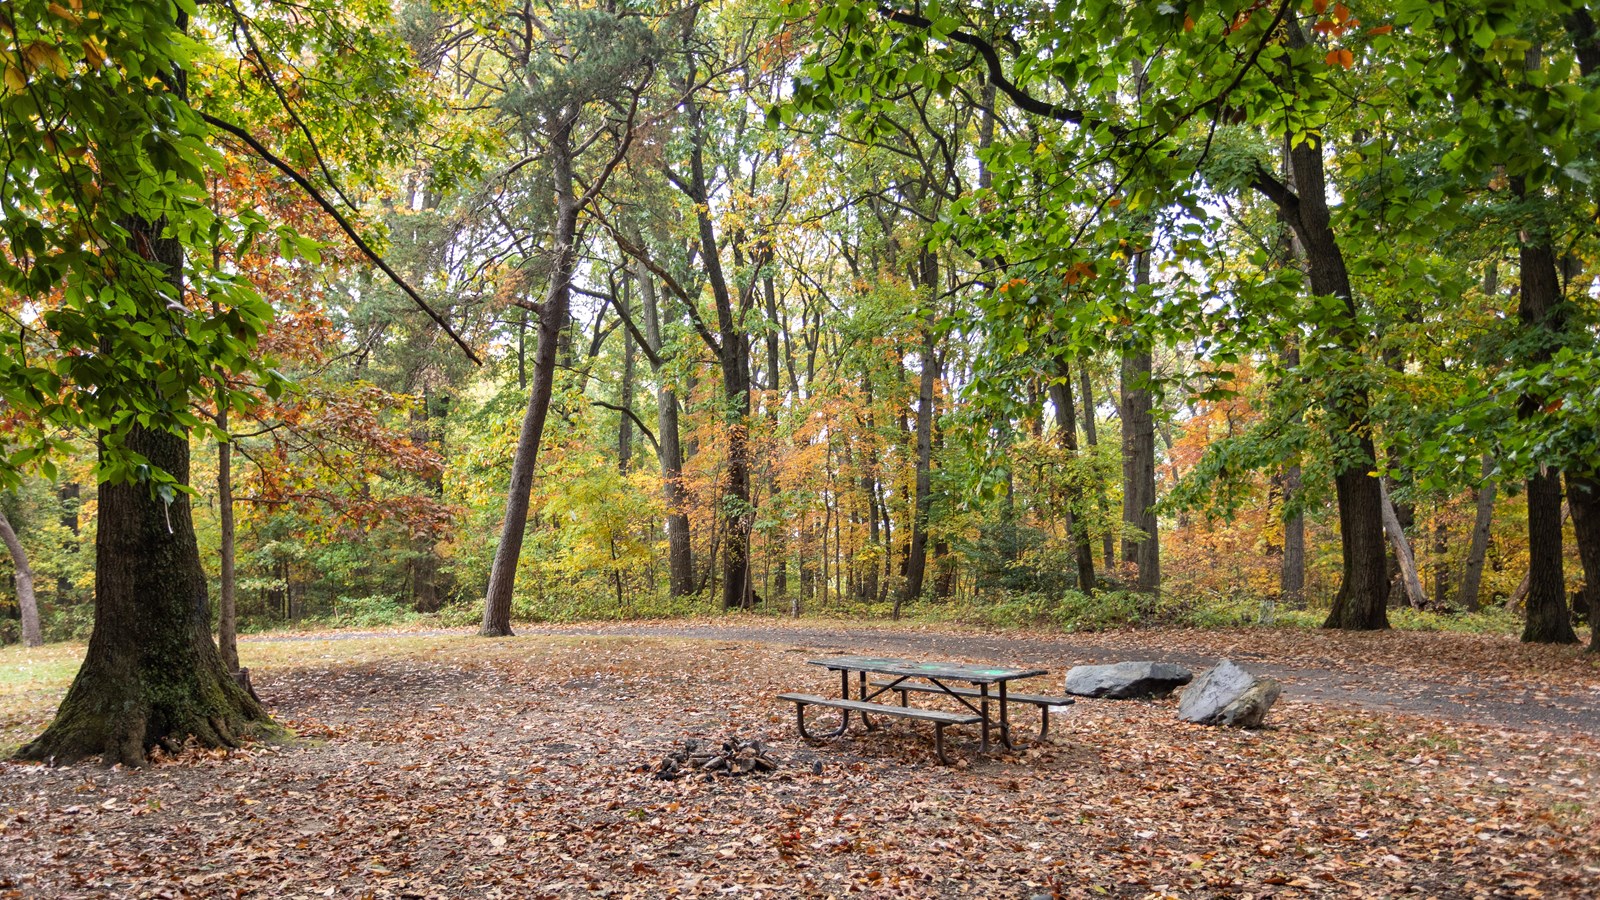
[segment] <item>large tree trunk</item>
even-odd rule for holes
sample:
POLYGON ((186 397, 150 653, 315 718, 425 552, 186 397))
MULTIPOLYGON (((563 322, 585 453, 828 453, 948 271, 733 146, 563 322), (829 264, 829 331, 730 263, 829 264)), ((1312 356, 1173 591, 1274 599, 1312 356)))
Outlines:
POLYGON ((577 259, 575 240, 578 210, 574 187, 570 146, 572 118, 552 136, 550 153, 557 204, 554 240, 555 261, 550 274, 550 287, 538 313, 538 333, 529 399, 511 468, 506 509, 500 539, 491 570, 480 634, 484 636, 511 636, 510 614, 515 579, 527 522, 538 453, 552 393, 557 358, 568 321, 570 304, 570 282, 577 259))
POLYGON ((1492 459, 1486 455, 1483 460, 1483 472, 1484 482, 1477 491, 1475 519, 1461 581, 1457 595, 1466 611, 1475 612, 1481 608, 1480 600, 1481 580, 1487 555, 1497 486, 1489 477, 1494 469, 1492 459))
MULTIPOLYGON (((148 481, 102 484, 98 493, 94 623, 84 660, 48 730, 18 750, 19 759, 68 764, 98 753, 107 764, 143 765, 152 746, 175 749, 191 736, 203 747, 235 747, 245 737, 277 731, 263 706, 234 680, 211 636, 206 577, 201 565, 188 494, 174 490, 164 499, 148 481)), ((190 450, 187 432, 174 433, 130 423, 118 436, 123 447, 185 486, 190 482, 190 450)), ((177 239, 163 235, 165 223, 136 219, 127 222, 130 246, 145 259, 164 268, 172 296, 183 296, 184 247, 177 239)), ((151 323, 159 329, 170 323, 169 299, 153 294, 136 298, 151 323)), ((173 82, 179 101, 186 98, 185 80, 180 70, 173 82)), ((97 442, 103 464, 106 434, 97 442)), ((110 353, 109 338, 102 338, 102 348, 110 353)))
MULTIPOLYGON (((1376 475, 1375 449, 1369 429, 1369 394, 1360 383, 1339 386, 1329 403, 1328 431, 1335 443, 1334 473, 1343 563, 1342 581, 1323 627, 1350 630, 1387 629, 1388 582, 1380 487, 1376 475)), ((1311 134, 1288 150, 1291 188, 1259 171, 1253 187, 1275 204, 1298 238, 1305 257, 1311 291, 1316 295, 1340 299, 1346 318, 1332 331, 1341 351, 1353 358, 1364 352, 1364 341, 1342 251, 1331 226, 1321 141, 1311 134)), ((1303 31, 1291 21, 1286 27, 1290 46, 1303 47, 1309 43, 1303 31)))
MULTIPOLYGON (((1523 642, 1577 643, 1566 600, 1563 561, 1561 474, 1552 468, 1536 472, 1527 482, 1527 494, 1530 582, 1523 642)), ((1523 233, 1520 250, 1521 287, 1518 314, 1523 331, 1538 339, 1529 361, 1536 364, 1550 360, 1554 340, 1565 329, 1562 290, 1549 235, 1523 233)), ((1519 401, 1519 418, 1537 417, 1543 404, 1541 399, 1529 393, 1519 401)), ((1522 177, 1511 178, 1512 191, 1520 199, 1527 195, 1522 177)))
MULTIPOLYGON (((911 537, 905 560, 905 580, 901 592, 896 599, 893 614, 897 619, 903 605, 921 596, 926 567, 929 512, 931 508, 931 466, 934 392, 937 363, 931 311, 922 328, 921 370, 916 418, 916 449, 914 507, 911 537)), ((919 260, 918 286, 926 290, 930 299, 937 290, 938 280, 937 259, 931 251, 923 251, 919 260)))
POLYGON ((28 647, 40 647, 43 642, 38 608, 34 590, 34 576, 24 549, 4 512, 0 510, 0 538, 5 544, 14 564, 14 578, 18 599, 23 643, 28 647))
MULTIPOLYGON (((97 754, 108 764, 143 765, 148 751, 159 744, 172 750, 191 737, 206 747, 232 747, 251 734, 274 730, 266 711, 232 677, 211 637, 206 585, 194 533, 188 496, 182 492, 165 504, 146 482, 101 485, 96 553, 95 623, 84 661, 50 728, 18 751, 18 758, 67 764, 97 754)), ((188 436, 133 426, 123 445, 187 485, 189 473, 188 436)))
MULTIPOLYGON (((1147 348, 1124 352, 1121 371, 1124 489, 1123 519, 1125 524, 1139 530, 1142 536, 1137 539, 1125 538, 1122 545, 1122 561, 1137 565, 1137 589, 1147 592, 1158 591, 1160 584, 1158 523, 1154 508, 1156 502, 1155 471, 1155 434, 1152 398, 1152 354, 1147 348)), ((1150 284, 1150 263, 1147 249, 1135 257, 1134 282, 1136 287, 1150 284)))
POLYGON ((1577 643, 1578 639, 1572 627, 1565 594, 1563 563, 1562 491, 1559 474, 1551 469, 1529 478, 1526 484, 1529 545, 1529 567, 1526 622, 1521 638, 1523 642, 1552 643, 1577 643))
MULTIPOLYGON (((1354 385, 1338 392, 1329 405, 1332 416, 1330 427, 1338 445, 1335 466, 1335 483, 1343 562, 1342 581, 1323 627, 1351 630, 1368 630, 1388 628, 1386 608, 1388 585, 1380 483, 1375 474, 1375 449, 1368 429, 1369 400, 1365 387, 1354 385)), ((1356 329, 1357 313, 1342 252, 1334 235, 1326 200, 1325 174, 1320 143, 1312 138, 1290 150, 1296 196, 1284 206, 1304 250, 1312 292, 1342 299, 1348 320, 1335 332, 1345 353, 1361 353, 1362 340, 1356 329)))

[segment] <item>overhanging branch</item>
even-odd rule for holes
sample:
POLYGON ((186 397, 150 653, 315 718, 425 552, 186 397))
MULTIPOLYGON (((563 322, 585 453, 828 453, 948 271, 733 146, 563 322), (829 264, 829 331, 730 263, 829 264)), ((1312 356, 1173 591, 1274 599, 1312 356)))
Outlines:
POLYGON ((371 247, 342 213, 301 173, 271 151, 242 128, 200 111, 201 118, 212 126, 229 134, 243 142, 262 159, 288 176, 320 206, 340 227, 360 251, 382 271, 456 343, 473 363, 482 366, 482 361, 460 335, 456 333, 441 315, 436 311, 371 247))

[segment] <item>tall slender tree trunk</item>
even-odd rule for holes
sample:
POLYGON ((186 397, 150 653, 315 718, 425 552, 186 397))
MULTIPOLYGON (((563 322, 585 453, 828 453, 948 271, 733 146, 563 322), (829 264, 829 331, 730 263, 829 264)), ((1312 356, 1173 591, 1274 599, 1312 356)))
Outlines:
MULTIPOLYGON (((1303 509, 1299 507, 1298 497, 1303 488, 1302 470, 1298 458, 1283 470, 1279 479, 1282 491, 1282 503, 1293 511, 1283 518, 1284 540, 1279 580, 1280 600, 1292 609, 1301 609, 1304 603, 1305 567, 1305 518, 1303 509)), ((1284 365, 1292 373, 1301 365, 1299 347, 1292 343, 1283 350, 1284 365)), ((1286 241, 1286 257, 1293 252, 1292 239, 1286 241)), ((1292 416, 1297 423, 1303 419, 1303 412, 1297 410, 1292 416)))
POLYGON ((34 590, 34 575, 23 547, 4 512, 0 510, 0 535, 11 557, 14 567, 14 579, 18 598, 23 644, 28 647, 40 647, 43 643, 39 612, 34 590))
MULTIPOLYGON (((914 507, 911 536, 905 560, 905 580, 892 614, 898 619, 903 604, 914 601, 921 595, 926 567, 929 513, 932 505, 931 486, 931 466, 934 392, 937 360, 931 310, 922 325, 921 369, 916 417, 916 449, 914 507)), ((937 290, 938 280, 937 256, 926 250, 920 255, 918 286, 927 291, 930 300, 937 290)))
MULTIPOLYGON (((1075 462, 1079 453, 1076 419, 1070 369, 1064 359, 1058 359, 1056 377, 1050 384, 1049 391, 1058 416, 1058 440, 1075 462)), ((1075 495, 1068 498, 1067 520, 1066 524, 1073 543, 1077 567, 1077 590, 1086 593, 1094 592, 1096 585, 1092 543, 1081 510, 1081 498, 1075 495)))
POLYGON ((1481 608, 1480 595, 1482 574, 1487 556, 1497 484, 1490 479, 1494 466, 1492 459, 1486 454, 1482 463, 1483 481, 1476 494, 1476 514, 1461 582, 1457 595, 1467 612, 1474 612, 1481 608))
MULTIPOLYGON (((1153 358, 1148 348, 1125 351, 1122 361, 1121 384, 1123 417, 1124 523, 1142 532, 1139 538, 1124 537, 1122 548, 1122 561, 1137 565, 1137 589, 1147 592, 1159 591, 1160 582, 1158 521, 1154 511, 1156 500, 1155 473, 1155 435, 1152 392, 1153 358)), ((1136 255, 1134 269, 1135 288, 1150 284, 1150 262, 1147 248, 1136 255)))
MULTIPOLYGON (((633 406, 636 359, 636 350, 631 332, 626 328, 621 328, 624 345, 624 363, 618 405, 631 412, 633 406)), ((633 446, 633 418, 627 411, 619 413, 617 453, 618 471, 625 476, 629 473, 633 446)), ((628 282, 624 279, 617 296, 621 314, 625 319, 631 315, 628 282)))
POLYGON ((552 394, 557 358, 568 321, 570 305, 570 284, 577 258, 575 238, 578 209, 572 170, 570 134, 576 116, 563 111, 564 119, 551 137, 549 154, 557 203, 554 239, 554 258, 547 295, 538 312, 538 332, 529 399, 513 459, 502 531, 492 566, 480 632, 484 636, 511 636, 510 617, 516 574, 528 518, 531 490, 536 470, 538 453, 552 394))
MULTIPOLYGON (((1085 357, 1079 359, 1078 374, 1083 414, 1083 425, 1088 447, 1097 448, 1098 442, 1097 407, 1089 372, 1089 359, 1085 357)), ((1113 572, 1116 564, 1116 545, 1115 528, 1105 527, 1102 533, 1102 564, 1108 573, 1113 572)), ((1096 478, 1096 503, 1102 522, 1112 521, 1105 484, 1096 478)))
POLYGON ((219 652, 229 672, 238 672, 240 668, 237 646, 236 565, 236 543, 231 464, 232 446, 226 406, 220 406, 216 415, 217 428, 225 437, 218 442, 218 462, 217 477, 219 524, 219 607, 217 631, 219 652))
MULTIPOLYGON (((695 588, 690 526, 687 514, 687 499, 683 484, 683 450, 680 442, 679 405, 677 395, 667 382, 660 366, 653 363, 657 380, 657 433, 668 539, 669 585, 671 596, 679 597, 693 595, 695 588)), ((634 271, 644 309, 646 335, 655 358, 660 360, 663 346, 659 298, 653 276, 642 263, 635 262, 634 271)), ((629 236, 636 246, 644 246, 636 228, 629 236)))
MULTIPOLYGON (((765 339, 767 376, 767 419, 775 434, 778 421, 778 396, 781 388, 779 338, 780 332, 775 279, 769 272, 762 279, 767 319, 765 339)), ((787 595, 787 530, 781 525, 771 530, 769 571, 773 573, 772 593, 777 599, 787 595)), ((775 467, 768 466, 767 503, 776 503, 783 488, 775 467)), ((795 392, 792 380, 788 388, 790 396, 795 392)))

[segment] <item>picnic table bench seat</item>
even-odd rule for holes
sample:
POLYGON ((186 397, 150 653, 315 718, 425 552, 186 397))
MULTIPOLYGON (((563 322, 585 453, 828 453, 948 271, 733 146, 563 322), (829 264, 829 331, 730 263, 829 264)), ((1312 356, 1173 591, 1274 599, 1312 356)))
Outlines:
MULTIPOLYGON (((902 706, 906 705, 908 692, 936 694, 951 694, 971 698, 980 698, 985 695, 979 689, 952 685, 946 687, 900 682, 873 681, 871 685, 874 689, 899 691, 902 706)), ((1075 700, 1071 697, 1018 693, 1007 693, 1006 701, 1038 706, 1041 713, 1040 741, 1046 739, 1049 727, 1049 709, 1053 706, 1065 706, 1074 704, 1075 700)), ((990 700, 998 700, 998 695, 992 692, 987 695, 990 700)))
POLYGON ((922 709, 799 693, 785 693, 777 695, 777 699, 796 703, 797 724, 800 734, 807 739, 815 739, 805 728, 805 709, 807 705, 835 708, 845 711, 845 718, 835 734, 842 733, 848 724, 848 712, 853 711, 861 715, 864 724, 871 729, 868 714, 905 718, 934 723, 936 755, 943 764, 950 764, 944 752, 943 730, 947 726, 976 724, 983 721, 982 716, 970 713, 956 713, 939 710, 922 709))

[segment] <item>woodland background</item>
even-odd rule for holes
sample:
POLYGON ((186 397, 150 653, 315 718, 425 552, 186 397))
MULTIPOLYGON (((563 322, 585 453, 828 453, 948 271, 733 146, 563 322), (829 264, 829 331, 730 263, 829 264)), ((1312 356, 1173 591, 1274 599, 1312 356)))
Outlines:
MULTIPOLYGON (((535 369, 539 318, 559 285, 571 285, 511 611, 522 621, 683 615, 748 604, 773 614, 899 615, 1096 628, 1127 624, 1320 623, 1342 578, 1334 477, 1351 453, 1341 435, 1363 435, 1416 565, 1418 593, 1408 591, 1388 540, 1391 622, 1517 631, 1531 566, 1524 482, 1547 468, 1581 472, 1594 463, 1596 268, 1594 201, 1596 104, 1579 6, 1288 3, 1152 9, 1112 27, 1111 4, 919 6, 921 25, 864 5, 434 3, 263 4, 198 16, 190 31, 207 49, 197 102, 245 124, 373 236, 385 258, 486 362, 474 367, 282 172, 224 133, 208 201, 220 212, 249 208, 272 228, 217 251, 276 311, 258 353, 289 386, 280 394, 238 375, 253 404, 193 409, 211 425, 192 439, 195 523, 214 598, 232 581, 241 626, 390 623, 425 614, 456 625, 478 618, 501 529, 511 465, 535 369), (1313 133, 1354 295, 1345 318, 1310 290, 1306 250, 1255 178, 1292 175, 1291 147, 1313 133), (1530 233, 1553 249, 1565 331, 1542 345, 1519 312, 1530 233), (1126 165, 1140 128, 1159 126, 1165 163, 1126 165), (1000 89, 963 33, 1001 50, 1010 74, 1000 89), (730 593, 729 549, 748 541, 747 596, 730 593), (1354 384, 1370 399, 1348 428, 1331 413, 1354 384), (1062 110, 1076 103, 1101 125, 1038 115, 1022 97, 1062 110), (1258 85, 1239 60, 1298 73, 1298 94, 1270 74, 1258 85), (1237 72, 1233 96, 1212 95, 1205 74, 1237 72), (1176 42, 1167 57, 1139 49, 1163 33, 1176 42), (223 577, 224 544, 234 545, 236 575, 223 577), (1097 40, 1105 69, 1081 66, 1097 40)), ((32 450, 38 427, 18 415, 5 513, 30 571, 47 640, 83 639, 91 627, 97 474, 92 432, 52 429, 48 458, 32 450)), ((1581 625, 1590 606, 1571 517, 1561 519, 1565 600, 1581 625)), ((3 295, 27 352, 50 354, 49 333, 25 325, 52 301, 3 295)), ((7 584, 2 633, 19 640, 17 591, 7 584)))

